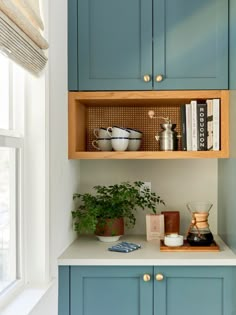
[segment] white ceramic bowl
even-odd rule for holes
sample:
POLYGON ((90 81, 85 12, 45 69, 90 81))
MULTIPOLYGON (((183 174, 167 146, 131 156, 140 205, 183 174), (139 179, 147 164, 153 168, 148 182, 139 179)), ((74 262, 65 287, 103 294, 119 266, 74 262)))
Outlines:
POLYGON ((114 236, 100 236, 96 235, 96 236, 98 239, 99 240, 102 242, 115 242, 119 240, 122 235, 114 236))
POLYGON ((97 139, 92 141, 92 146, 96 149, 102 151, 112 151, 112 147, 111 138, 99 138, 97 139))
POLYGON ((111 138, 124 137, 129 138, 130 136, 130 131, 123 127, 113 126, 114 127, 109 127, 107 128, 107 132, 108 136, 113 137, 111 138))
POLYGON ((169 234, 164 237, 164 243, 166 246, 173 247, 182 246, 183 244, 183 237, 182 235, 174 234, 169 234))
POLYGON ((129 138, 129 142, 127 150, 130 151, 135 151, 139 150, 139 149, 141 145, 141 139, 135 138, 129 138))
POLYGON ((140 131, 135 129, 129 128, 126 129, 129 131, 130 131, 130 135, 129 138, 134 138, 138 139, 136 138, 140 139, 142 138, 142 134, 144 134, 140 131))
POLYGON ((127 149, 129 142, 129 138, 117 137, 112 137, 111 144, 112 142, 112 147, 114 151, 125 151, 127 149))

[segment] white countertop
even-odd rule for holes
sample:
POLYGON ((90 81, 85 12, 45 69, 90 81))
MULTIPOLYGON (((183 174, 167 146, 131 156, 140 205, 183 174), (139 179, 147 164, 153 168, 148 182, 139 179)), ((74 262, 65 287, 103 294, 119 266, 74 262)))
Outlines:
POLYGON ((112 266, 145 266, 149 265, 154 266, 174 266, 178 265, 187 266, 236 266, 236 256, 219 237, 215 236, 215 240, 220 248, 220 252, 160 252, 159 240, 146 241, 146 235, 138 236, 128 236, 124 235, 118 242, 112 243, 106 243, 99 241, 93 236, 81 236, 70 245, 58 259, 58 265, 103 266, 101 265, 112 266), (121 241, 126 241, 141 244, 141 249, 129 253, 111 252, 107 248, 121 241))

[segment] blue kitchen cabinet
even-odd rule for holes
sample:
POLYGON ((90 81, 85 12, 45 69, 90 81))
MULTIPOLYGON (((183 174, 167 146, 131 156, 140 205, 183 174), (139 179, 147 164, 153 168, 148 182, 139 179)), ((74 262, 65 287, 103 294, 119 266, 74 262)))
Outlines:
POLYGON ((217 267, 213 266, 205 267, 168 267, 154 267, 155 278, 154 285, 154 315, 200 315, 228 315, 233 314, 233 291, 233 284, 235 280, 233 278, 233 269, 230 267, 217 267))
POLYGON ((68 56, 69 72, 69 90, 152 90, 152 81, 144 82, 143 76, 152 73, 152 48, 151 44, 152 40, 152 0, 89 0, 68 0, 69 20, 69 52, 68 56))
POLYGON ((228 0, 128 0, 68 0, 68 52, 69 90, 136 90, 217 89, 228 89, 228 0))
POLYGON ((166 90, 171 89, 202 89, 228 89, 228 0, 177 0, 154 0, 154 9, 153 28, 154 32, 153 57, 154 89, 166 90))
POLYGON ((207 315, 211 314, 218 315, 228 315, 232 314, 233 294, 233 268, 229 267, 216 267, 212 266, 206 267, 175 267, 129 266, 59 266, 59 315, 92 315, 96 314, 109 315, 197 315, 207 315))
POLYGON ((153 306, 152 305, 152 290, 153 288, 152 281, 144 281, 143 276, 152 274, 152 267, 91 267, 82 267, 72 266, 71 271, 70 279, 71 293, 70 299, 71 305, 71 311, 70 315, 93 315, 97 314, 108 315, 152 315, 153 306))

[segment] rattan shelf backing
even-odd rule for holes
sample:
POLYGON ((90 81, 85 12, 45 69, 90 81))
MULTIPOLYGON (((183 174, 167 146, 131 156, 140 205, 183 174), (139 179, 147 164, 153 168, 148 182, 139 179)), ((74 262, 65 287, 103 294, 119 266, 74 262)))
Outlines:
POLYGON ((150 119, 148 115, 148 110, 154 110, 156 116, 169 117, 177 126, 175 130, 180 134, 181 133, 180 116, 180 106, 159 106, 155 107, 143 106, 124 106, 88 106, 86 116, 86 151, 97 151, 92 147, 92 142, 95 138, 93 131, 96 128, 101 127, 106 128, 110 126, 117 126, 136 129, 143 132, 142 144, 140 150, 143 151, 155 151, 159 150, 159 143, 155 140, 155 135, 159 134, 161 130, 160 123, 165 122, 162 120, 154 119, 150 119))

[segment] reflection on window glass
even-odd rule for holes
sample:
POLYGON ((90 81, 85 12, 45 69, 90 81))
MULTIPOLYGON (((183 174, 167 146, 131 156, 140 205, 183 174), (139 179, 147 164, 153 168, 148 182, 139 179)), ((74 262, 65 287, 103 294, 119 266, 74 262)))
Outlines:
POLYGON ((0 293, 11 284, 16 280, 16 259, 15 226, 15 205, 14 198, 11 191, 15 191, 14 187, 15 183, 15 169, 14 151, 15 149, 3 147, 0 147, 0 293))
POLYGON ((6 57, 0 54, 0 129, 9 129, 9 62, 6 57))

